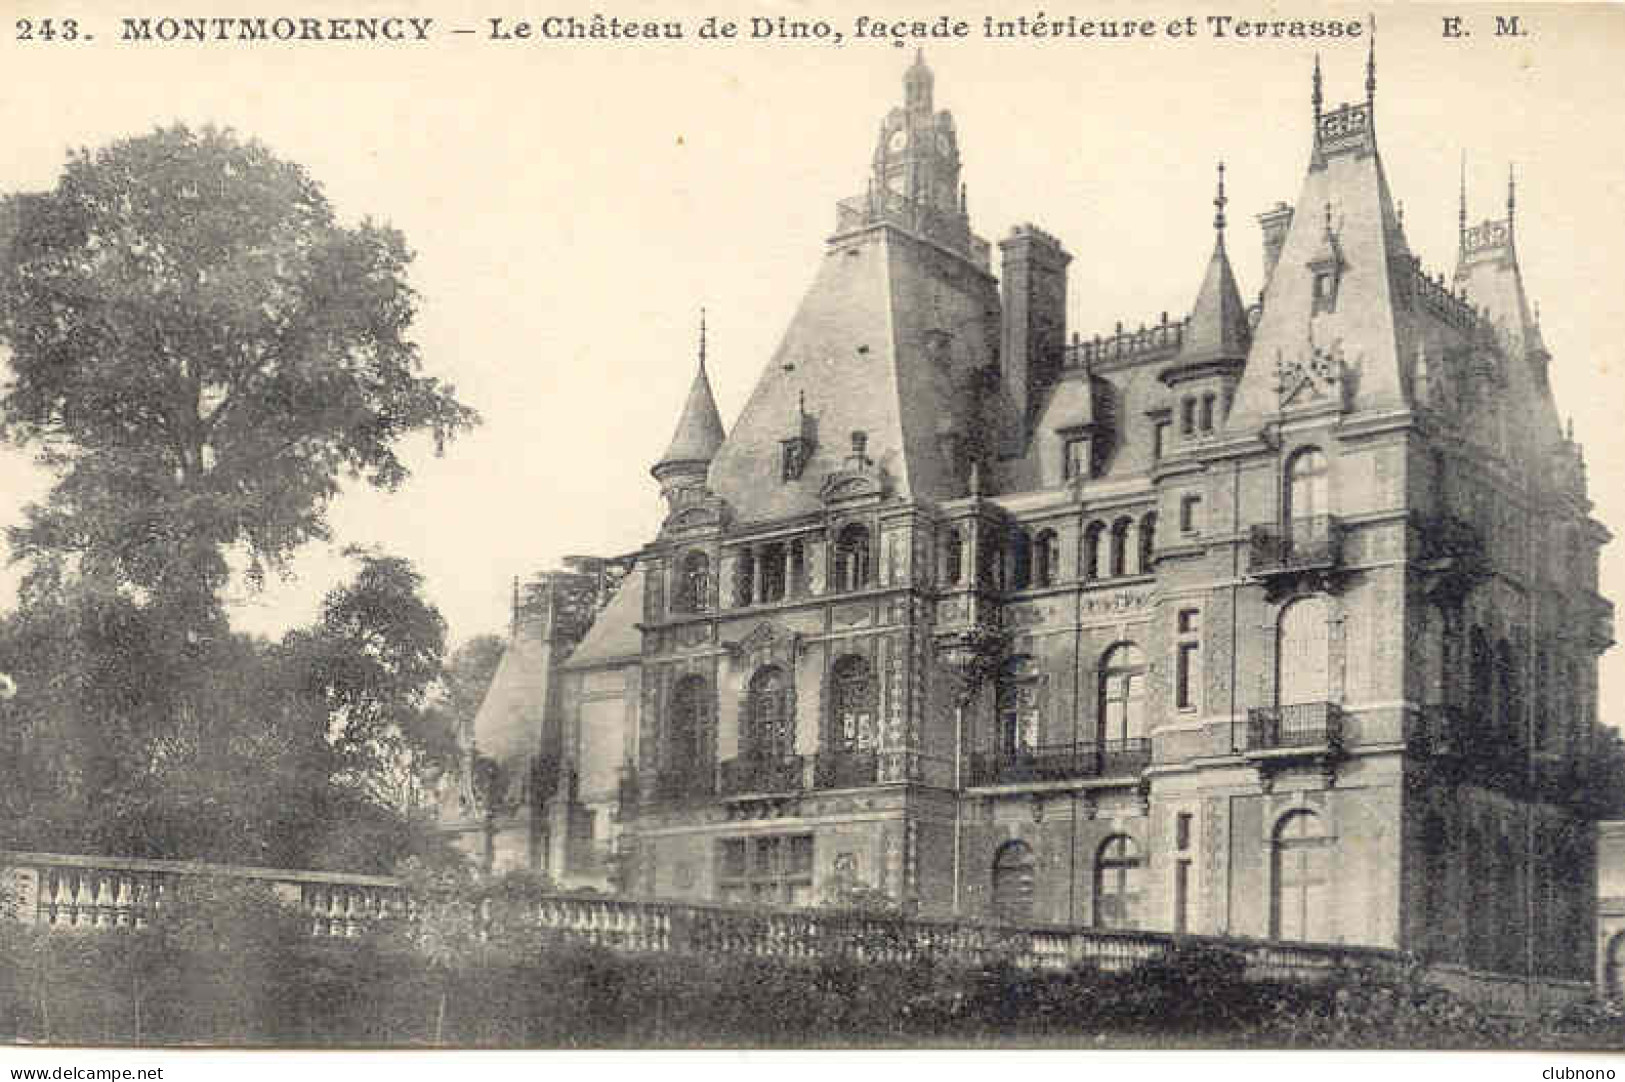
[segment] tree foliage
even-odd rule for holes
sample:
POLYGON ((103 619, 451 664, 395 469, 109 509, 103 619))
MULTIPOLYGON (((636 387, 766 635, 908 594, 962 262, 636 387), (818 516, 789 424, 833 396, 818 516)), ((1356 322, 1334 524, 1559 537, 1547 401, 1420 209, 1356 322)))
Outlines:
POLYGON ((421 374, 419 351, 408 335, 417 300, 404 275, 412 257, 400 233, 371 221, 342 227, 318 185, 299 167, 228 131, 176 126, 72 155, 53 191, 9 197, 0 253, 0 340, 9 348, 15 377, 1 402, 7 433, 57 472, 56 486, 11 534, 13 550, 36 561, 35 574, 53 574, 70 562, 97 576, 175 598, 212 599, 229 577, 228 549, 245 545, 255 570, 278 566, 304 540, 327 537, 326 506, 345 476, 393 490, 409 472, 396 451, 401 438, 425 430, 441 443, 477 419, 439 379, 421 374))
POLYGON ((222 624, 203 636, 175 636, 161 612, 117 592, 100 592, 78 583, 34 601, 0 623, 0 648, 17 679, 17 697, 5 705, 3 733, 13 753, 0 760, 0 846, 359 871, 388 871, 405 854, 438 852, 441 846, 416 793, 450 762, 454 749, 449 726, 431 699, 439 677, 444 622, 419 593, 420 580, 407 562, 369 554, 352 582, 333 590, 321 620, 276 642, 231 633, 222 624))
POLYGON ((454 755, 450 726, 438 701, 446 628, 406 560, 362 552, 356 579, 330 593, 318 623, 275 642, 233 633, 220 600, 237 554, 246 554, 251 579, 279 567, 302 542, 328 537, 327 505, 346 479, 394 490, 407 476, 402 441, 422 432, 441 444, 477 420, 449 386, 425 373, 410 331, 418 300, 405 278, 412 256, 399 232, 371 221, 346 227, 305 170, 228 131, 175 126, 71 155, 53 190, 0 197, 0 340, 14 376, 0 397, 0 428, 53 472, 54 488, 9 531, 13 557, 31 563, 18 611, 0 622, 0 656, 19 682, 17 698, 0 705, 0 844, 247 863, 385 870, 403 853, 436 851, 418 792, 454 755))

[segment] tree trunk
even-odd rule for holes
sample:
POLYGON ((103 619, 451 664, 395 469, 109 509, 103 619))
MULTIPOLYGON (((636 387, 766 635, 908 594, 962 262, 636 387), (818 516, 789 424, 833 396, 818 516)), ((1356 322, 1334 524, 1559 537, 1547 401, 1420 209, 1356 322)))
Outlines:
POLYGON ((447 1005, 448 991, 445 983, 443 980, 438 999, 433 1043, 437 1046, 443 1045, 444 1025, 447 1005))

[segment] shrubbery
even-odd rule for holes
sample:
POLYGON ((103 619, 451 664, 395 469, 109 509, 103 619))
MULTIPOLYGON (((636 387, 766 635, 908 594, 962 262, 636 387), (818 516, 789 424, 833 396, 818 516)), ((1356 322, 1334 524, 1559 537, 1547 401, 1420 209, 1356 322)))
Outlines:
POLYGON ((567 1046, 900 1044, 1209 1045, 1332 1047, 1625 1047, 1625 1016, 1613 1005, 1585 1004, 1532 1022, 1493 1017, 1425 983, 1420 972, 1350 970, 1317 984, 1246 981, 1240 954, 1214 946, 1190 946, 1121 974, 1088 969, 1036 972, 1008 964, 872 963, 841 957, 799 961, 738 955, 621 954, 562 938, 556 933, 510 919, 548 886, 520 875, 478 886, 457 877, 424 875, 416 883, 418 921, 355 940, 314 940, 303 921, 254 884, 200 881, 179 892, 152 928, 79 933, 0 922, 0 1039, 64 1043, 567 1046))

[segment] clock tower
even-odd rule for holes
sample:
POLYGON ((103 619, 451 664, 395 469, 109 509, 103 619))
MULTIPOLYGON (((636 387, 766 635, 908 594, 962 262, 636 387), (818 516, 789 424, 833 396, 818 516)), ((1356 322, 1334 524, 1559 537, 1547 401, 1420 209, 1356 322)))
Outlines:
POLYGON ((933 108, 934 75, 919 53, 904 77, 904 105, 890 109, 880 124, 867 195, 842 203, 841 231, 884 222, 907 230, 986 269, 986 245, 970 235, 958 142, 951 113, 933 108))
POLYGON ((933 111, 933 75, 920 52, 905 76, 905 106, 891 110, 882 123, 875 154, 873 184, 878 191, 893 199, 904 199, 943 214, 956 215, 963 211, 959 156, 952 117, 948 112, 933 111))

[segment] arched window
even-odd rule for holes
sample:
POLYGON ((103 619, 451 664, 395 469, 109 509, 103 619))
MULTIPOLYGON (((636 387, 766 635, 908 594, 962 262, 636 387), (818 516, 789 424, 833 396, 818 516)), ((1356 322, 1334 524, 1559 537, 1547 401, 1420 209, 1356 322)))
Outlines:
POLYGON ((1016 840, 1005 843, 996 853, 992 873, 992 908, 996 919, 1013 923, 1024 923, 1032 921, 1034 905, 1036 864, 1033 851, 1027 843, 1016 840))
POLYGON ((1034 582, 1038 587, 1046 587, 1054 585, 1058 576, 1059 560, 1059 549, 1057 535, 1053 530, 1045 529, 1037 535, 1033 548, 1034 582))
POLYGON ((1494 688, 1493 658, 1488 640, 1482 628, 1474 627, 1470 640, 1470 690, 1469 709, 1472 716, 1472 725, 1482 733, 1493 725, 1494 688))
POLYGON ((742 728, 739 748, 741 756, 770 759, 781 759, 791 754, 794 743, 793 722, 790 711, 789 683, 783 670, 775 666, 766 666, 755 673, 748 686, 746 723, 742 728))
POLYGON ((1019 656, 1008 659, 1000 670, 997 687, 998 751, 1003 756, 1016 756, 1034 751, 1039 745, 1041 680, 1036 662, 1029 656, 1019 656))
POLYGON ((759 580, 758 589, 760 599, 764 602, 774 602, 783 600, 786 592, 787 576, 787 552, 784 544, 775 542, 761 546, 758 561, 757 575, 759 580))
POLYGON ((1128 573, 1127 557, 1128 553, 1128 536, 1132 521, 1126 518, 1122 518, 1113 523, 1111 533, 1110 566, 1110 574, 1115 577, 1128 573))
POLYGON ((1133 643, 1121 643, 1110 649, 1103 659, 1100 674, 1100 731, 1105 750, 1126 750, 1121 742, 1142 740, 1145 736, 1144 697, 1145 693, 1145 664, 1142 652, 1133 643))
POLYGON ((1331 938, 1330 904, 1331 862, 1332 853, 1329 839, 1324 836, 1319 817, 1310 810, 1290 812, 1276 826, 1273 849, 1273 885, 1271 915, 1271 936, 1282 940, 1324 942, 1331 938))
POLYGON ((1155 533, 1157 517, 1153 511, 1143 517, 1140 524, 1139 547, 1139 570, 1143 573, 1153 571, 1155 556, 1155 533))
POLYGON ((964 556, 962 535, 958 529, 948 528, 944 535, 944 585, 957 585, 962 581, 964 556))
POLYGON ((702 676, 692 675, 680 680, 673 690, 667 729, 665 767, 671 774, 687 777, 698 777, 705 767, 706 735, 710 725, 713 697, 708 683, 702 676))
POLYGON ((1329 702, 1329 633, 1326 599, 1315 595, 1295 600, 1282 610, 1278 626, 1277 653, 1277 706, 1329 702))
POLYGON ((736 606, 748 606, 753 602, 755 585, 755 560, 753 552, 749 548, 741 550, 738 554, 734 568, 734 590, 736 606))
POLYGON ((1094 925, 1101 928, 1132 928, 1138 925, 1141 895, 1141 865, 1137 845, 1127 835, 1115 835, 1104 841, 1097 853, 1094 878, 1094 925))
POLYGON ((984 532, 981 537, 979 578, 981 586, 988 589, 1003 590, 1006 585, 1006 556, 1003 536, 1000 531, 990 530, 984 532))
POLYGON ((1032 544, 1029 536, 1024 530, 1016 529, 1011 531, 1010 538, 1011 557, 1010 588, 1020 590, 1030 586, 1032 579, 1032 544))
POLYGON ((878 719, 878 690, 869 664, 864 658, 848 654, 837 661, 831 672, 833 743, 836 749, 843 752, 873 751, 876 746, 876 727, 878 719))
POLYGON ((867 528, 858 524, 849 524, 841 529, 837 536, 835 558, 835 580, 837 589, 848 591, 860 589, 870 584, 872 568, 870 536, 867 528))
POLYGON ((1312 447, 1298 450, 1288 462, 1284 520, 1288 522, 1329 514, 1329 471, 1326 458, 1318 449, 1312 447))
POLYGON ((674 599, 674 611, 685 613, 697 613, 706 611, 709 598, 710 578, 710 560, 705 554, 697 551, 686 554, 680 562, 678 587, 674 599))
POLYGON ((1103 538, 1105 531, 1104 525, 1098 521, 1090 524, 1085 530, 1082 550, 1081 567, 1082 577, 1091 581, 1105 577, 1103 565, 1104 549, 1103 538))

